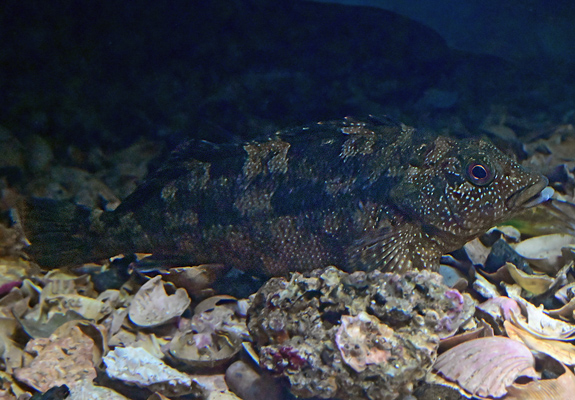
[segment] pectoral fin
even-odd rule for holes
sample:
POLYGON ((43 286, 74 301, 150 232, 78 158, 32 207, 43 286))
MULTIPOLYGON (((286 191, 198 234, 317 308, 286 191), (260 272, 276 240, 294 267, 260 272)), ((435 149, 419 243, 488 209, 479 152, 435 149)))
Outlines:
POLYGON ((363 237, 357 240, 348 250, 348 258, 350 263, 355 269, 368 270, 379 269, 386 272, 395 272, 400 273, 405 272, 413 268, 438 270, 441 253, 435 242, 428 237, 419 226, 409 223, 404 223, 399 225, 388 227, 368 233, 363 237))

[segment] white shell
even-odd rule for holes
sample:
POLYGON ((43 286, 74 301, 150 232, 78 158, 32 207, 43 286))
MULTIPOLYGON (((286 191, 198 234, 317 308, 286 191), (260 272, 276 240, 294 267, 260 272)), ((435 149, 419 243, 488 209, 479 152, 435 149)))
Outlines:
POLYGON ((189 307, 191 301, 186 291, 180 288, 172 295, 168 296, 165 291, 161 276, 158 275, 144 284, 135 295, 129 308, 129 318, 135 324, 142 327, 152 327, 164 324, 174 318, 182 315, 185 310, 189 307))
POLYGON ((531 238, 523 241, 515 246, 515 251, 523 257, 527 259, 531 264, 543 271, 554 274, 561 268, 563 262, 561 248, 575 244, 575 237, 567 234, 559 233, 555 234, 545 235, 531 238))
POLYGON ((106 371, 109 376, 141 387, 146 387, 157 384, 168 384, 169 386, 190 388, 192 380, 190 376, 170 367, 160 360, 152 355, 142 348, 138 347, 128 347, 124 348, 118 347, 106 355, 103 360, 107 367, 106 371))
POLYGON ((73 385, 69 385, 70 395, 66 400, 99 400, 103 399, 112 400, 129 400, 129 399, 111 389, 104 387, 99 386, 95 386, 91 381, 81 381, 73 385))

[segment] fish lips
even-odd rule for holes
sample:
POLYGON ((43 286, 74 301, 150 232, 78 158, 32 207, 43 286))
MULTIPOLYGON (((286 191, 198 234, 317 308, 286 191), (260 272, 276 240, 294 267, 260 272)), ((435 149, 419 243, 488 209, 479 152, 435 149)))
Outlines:
POLYGON ((526 187, 510 196, 506 201, 506 205, 508 209, 519 208, 529 208, 548 200, 554 193, 553 188, 547 187, 548 181, 547 177, 541 176, 539 180, 535 183, 526 187))

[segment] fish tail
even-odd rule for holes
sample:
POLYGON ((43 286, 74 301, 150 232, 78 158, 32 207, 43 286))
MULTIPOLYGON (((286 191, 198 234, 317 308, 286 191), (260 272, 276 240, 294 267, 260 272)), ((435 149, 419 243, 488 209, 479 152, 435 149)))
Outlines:
POLYGON ((41 266, 51 268, 78 264, 94 259, 98 251, 97 244, 102 236, 102 229, 96 229, 98 224, 94 222, 99 220, 99 214, 103 211, 93 211, 86 207, 67 201, 39 198, 33 198, 25 201, 18 208, 13 222, 19 226, 30 244, 25 250, 28 255, 41 266))

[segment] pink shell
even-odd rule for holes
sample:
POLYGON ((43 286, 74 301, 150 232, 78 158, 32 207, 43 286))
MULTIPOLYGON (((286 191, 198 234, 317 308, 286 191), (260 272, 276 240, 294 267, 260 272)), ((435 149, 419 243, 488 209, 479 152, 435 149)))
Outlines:
POLYGON ((523 343, 504 337, 486 337, 468 341, 456 346, 440 355, 432 368, 448 380, 456 382, 465 390, 473 395, 499 397, 507 393, 506 387, 510 385, 520 376, 538 377, 534 368, 535 360, 530 350, 523 343))

